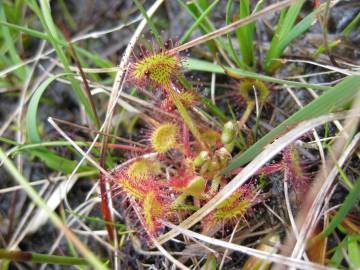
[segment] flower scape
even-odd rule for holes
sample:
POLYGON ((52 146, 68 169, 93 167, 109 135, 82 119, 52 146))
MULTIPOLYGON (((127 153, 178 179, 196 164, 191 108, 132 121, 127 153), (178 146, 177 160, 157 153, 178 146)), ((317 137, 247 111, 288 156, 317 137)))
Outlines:
MULTIPOLYGON (((125 198, 131 206, 137 209, 141 223, 149 237, 145 237, 149 245, 151 237, 155 237, 165 230, 164 222, 169 221, 177 224, 200 208, 215 196, 232 178, 237 171, 223 175, 222 170, 228 165, 234 155, 251 143, 253 134, 244 126, 255 106, 254 87, 258 92, 258 101, 262 107, 271 93, 264 83, 254 80, 244 80, 235 86, 233 94, 244 112, 240 119, 231 121, 210 121, 199 105, 199 101, 203 98, 185 77, 182 57, 170 51, 172 42, 168 41, 164 45, 164 49, 149 50, 141 46, 138 53, 134 55, 130 64, 127 80, 129 85, 151 94, 151 101, 159 110, 151 116, 150 126, 147 132, 147 153, 136 154, 131 160, 111 170, 112 193, 125 198)), ((261 179, 271 174, 280 173, 287 176, 290 188, 297 192, 304 192, 309 182, 309 178, 304 171, 303 163, 295 145, 291 145, 284 151, 280 161, 263 167, 249 182, 239 188, 201 221, 201 233, 209 235, 219 232, 225 233, 237 223, 248 226, 247 218, 256 212, 256 205, 264 201, 267 195, 263 193, 261 179)), ((134 228, 141 234, 141 229, 134 228)))

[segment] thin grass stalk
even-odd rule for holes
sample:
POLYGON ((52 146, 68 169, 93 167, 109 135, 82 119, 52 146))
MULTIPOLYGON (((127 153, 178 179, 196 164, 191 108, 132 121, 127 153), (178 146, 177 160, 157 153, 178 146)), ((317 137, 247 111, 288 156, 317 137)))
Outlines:
MULTIPOLYGON (((251 23, 246 25, 238 28, 235 32, 238 40, 239 42, 239 46, 242 53, 242 58, 244 62, 247 66, 252 67, 254 63, 254 52, 253 39, 253 35, 255 28, 254 22, 251 23)), ((239 11, 240 19, 243 19, 250 15, 250 5, 249 0, 244 0, 240 1, 239 11)))
MULTIPOLYGON (((2 42, 4 42, 6 50, 5 52, 8 52, 9 56, 10 59, 6 59, 2 52, 1 58, 5 58, 5 61, 11 63, 15 63, 17 64, 22 62, 22 61, 17 51, 16 45, 14 40, 10 31, 7 27, 1 26, 0 29, 1 29, 2 37, 2 42)), ((26 65, 15 72, 15 74, 21 81, 25 81, 28 71, 26 65)), ((7 23, 7 19, 5 11, 1 2, 0 9, 0 19, 5 23, 7 23)))
MULTIPOLYGON (((234 48, 231 36, 231 33, 227 33, 227 37, 228 41, 230 54, 231 54, 233 59, 237 65, 243 69, 246 69, 246 65, 243 62, 239 57, 237 53, 234 48)), ((226 23, 228 26, 231 22, 231 13, 233 5, 233 0, 228 0, 226 10, 226 23)))
MULTIPOLYGON (((28 0, 29 6, 31 6, 41 22, 46 32, 51 43, 57 54, 57 55, 64 66, 65 73, 71 73, 68 60, 65 54, 59 45, 61 44, 57 41, 61 39, 53 22, 51 16, 50 8, 49 3, 45 0, 40 0, 41 10, 36 0, 28 0)), ((69 78, 71 85, 79 99, 84 108, 91 119, 94 123, 96 118, 88 100, 79 85, 77 81, 71 77, 69 78)))
POLYGON ((207 243, 213 245, 240 252, 250 256, 253 256, 266 261, 269 261, 288 266, 295 266, 299 269, 303 269, 312 270, 316 269, 323 270, 336 270, 335 268, 329 267, 314 263, 292 258, 277 254, 274 254, 260 250, 232 243, 217 239, 191 231, 187 229, 172 224, 164 221, 163 223, 171 229, 183 234, 186 236, 194 238, 207 243))
MULTIPOLYGON (((331 159, 328 159, 326 163, 322 165, 320 172, 316 178, 312 187, 302 204, 302 207, 296 219, 297 224, 300 229, 298 240, 296 242, 292 235, 288 235, 283 253, 287 253, 292 250, 291 256, 295 258, 300 258, 304 252, 306 247, 306 243, 318 220, 323 202, 325 197, 328 193, 338 173, 337 167, 331 159)), ((341 132, 341 136, 336 141, 332 148, 337 158, 338 156, 338 161, 340 168, 344 164, 347 158, 352 154, 360 139, 360 134, 357 134, 351 141, 350 134, 353 134, 359 122, 359 117, 355 118, 351 117, 346 120, 344 128, 341 132)), ((352 106, 354 108, 353 113, 357 115, 360 111, 359 109, 360 103, 360 94, 359 92, 352 106)))
POLYGON ((42 263, 62 265, 88 265, 88 261, 84 259, 76 257, 67 256, 63 256, 49 255, 37 253, 21 251, 9 251, 4 249, 0 249, 0 259, 4 259, 12 261, 25 262, 42 263))
POLYGON ((68 43, 71 54, 78 69, 83 82, 84 88, 84 92, 90 104, 90 105, 95 117, 95 125, 98 130, 100 127, 100 121, 96 108, 94 101, 92 97, 90 89, 87 78, 84 72, 82 67, 78 56, 74 47, 70 41, 68 43))
POLYGON ((281 53, 281 49, 279 47, 281 41, 286 37, 293 27, 296 20, 298 14, 305 0, 298 0, 294 5, 290 7, 287 11, 283 10, 282 12, 275 32, 268 52, 265 58, 265 68, 269 73, 273 72, 278 65, 278 63, 273 60, 278 57, 279 57, 281 53))
POLYGON ((171 53, 177 53, 184 50, 188 49, 197 45, 202 44, 208 41, 226 34, 236 29, 241 26, 246 25, 256 20, 265 16, 269 13, 275 12, 280 10, 299 0, 286 0, 275 4, 274 4, 250 16, 221 28, 212 32, 190 41, 173 49, 168 52, 171 53))
POLYGON ((64 233, 68 240, 72 242, 76 246, 79 251, 90 264, 97 269, 105 270, 107 269, 99 259, 78 239, 66 226, 57 215, 53 212, 42 198, 38 194, 29 183, 27 179, 22 175, 19 172, 11 161, 6 155, 0 147, 0 159, 4 161, 4 166, 6 169, 23 188, 36 205, 45 211, 49 217, 49 218, 58 229, 64 233))
POLYGON ((360 177, 358 177, 355 182, 354 188, 352 189, 345 199, 344 202, 333 218, 331 220, 329 224, 325 227, 323 231, 314 238, 310 240, 309 245, 309 247, 316 243, 318 241, 328 236, 339 226, 346 216, 354 206, 356 203, 358 199, 360 192, 360 177))
MULTIPOLYGON (((145 27, 147 23, 146 17, 141 22, 138 26, 127 47, 123 55, 121 62, 119 66, 119 70, 116 75, 112 89, 111 95, 107 110, 106 117, 103 130, 105 134, 110 133, 111 125, 111 118, 113 114, 118 99, 122 91, 122 87, 124 83, 124 79, 126 75, 125 68, 128 64, 129 59, 134 46, 140 35, 142 31, 145 27)), ((107 185, 104 180, 104 177, 100 177, 101 196, 102 200, 101 204, 103 209, 108 209, 109 211, 105 210, 105 215, 109 218, 108 212, 110 212, 109 208, 108 201, 110 201, 108 189, 107 185)), ((148 17, 153 15, 158 8, 164 0, 157 0, 150 8, 146 13, 148 17)), ((101 160, 104 160, 108 141, 108 136, 103 136, 102 140, 101 155, 101 160)), ((106 225, 109 232, 111 225, 106 225)), ((113 235, 109 233, 109 239, 113 235)), ((110 220, 105 220, 112 222, 112 217, 110 220)))
POLYGON ((152 33, 155 38, 156 41, 161 48, 164 49, 164 43, 160 35, 151 19, 148 15, 142 4, 138 1, 140 0, 132 0, 135 4, 136 6, 144 17, 147 22, 148 26, 149 26, 152 33))
POLYGON ((191 70, 196 70, 204 72, 213 72, 221 74, 226 74, 237 79, 241 79, 242 77, 246 77, 263 81, 275 83, 277 84, 290 86, 295 87, 311 88, 315 89, 324 90, 328 90, 332 88, 330 86, 311 84, 294 81, 285 80, 249 71, 235 68, 227 67, 223 67, 219 65, 205 61, 193 58, 189 58, 184 61, 184 66, 191 70))
POLYGON ((207 16, 219 2, 221 0, 215 0, 200 16, 186 32, 180 40, 180 44, 182 44, 189 39, 189 38, 195 29, 199 27, 199 26, 207 16))

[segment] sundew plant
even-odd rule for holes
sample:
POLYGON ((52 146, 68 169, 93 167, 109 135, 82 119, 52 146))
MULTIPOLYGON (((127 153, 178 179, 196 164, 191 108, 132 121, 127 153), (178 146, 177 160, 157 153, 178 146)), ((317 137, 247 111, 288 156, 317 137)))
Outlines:
POLYGON ((3 177, 0 186, 0 269, 247 269, 360 269, 360 226, 358 200, 360 189, 359 164, 360 52, 357 46, 360 20, 360 5, 352 1, 327 0, 323 1, 288 0, 278 1, 247 0, 139 1, 88 1, 7 0, 0 2, 0 170, 3 177))

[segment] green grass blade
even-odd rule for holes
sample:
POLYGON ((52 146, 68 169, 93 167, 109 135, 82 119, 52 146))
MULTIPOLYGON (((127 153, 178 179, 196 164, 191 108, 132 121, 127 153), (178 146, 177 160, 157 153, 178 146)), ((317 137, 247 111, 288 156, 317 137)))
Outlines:
POLYGON ((63 77, 67 75, 73 75, 70 73, 62 73, 51 77, 47 79, 42 83, 40 85, 34 93, 30 101, 28 106, 28 110, 26 116, 26 128, 28 137, 31 143, 40 143, 41 141, 40 136, 38 131, 37 118, 37 113, 40 100, 42 96, 52 82, 61 77, 63 77))
MULTIPOLYGON (((316 89, 323 90, 328 90, 332 88, 328 86, 309 84, 292 81, 289 81, 275 78, 275 77, 268 76, 253 72, 229 67, 224 67, 229 71, 230 71, 238 76, 256 79, 267 82, 276 83, 281 85, 285 85, 291 87, 299 87, 316 89)), ((192 58, 184 60, 184 65, 187 69, 206 72, 211 72, 221 74, 225 74, 224 68, 216 64, 205 61, 192 58)))
POLYGON ((203 9, 206 9, 209 5, 208 0, 195 0, 199 6, 203 9))
MULTIPOLYGON (((66 141, 47 141, 39 143, 19 144, 13 141, 0 137, 0 141, 2 141, 12 145, 17 145, 7 153, 12 155, 20 152, 28 150, 41 148, 46 147, 70 146, 72 145, 70 142, 66 141)), ((76 143, 80 146, 88 146, 91 144, 90 143, 82 141, 76 141, 76 143)))
POLYGON ((313 101, 294 114, 268 133, 243 153, 233 159, 227 168, 224 169, 223 173, 227 173, 234 169, 244 165, 251 160, 262 151, 264 147, 289 127, 304 120, 313 118, 340 108, 353 99, 360 89, 360 76, 350 76, 323 94, 317 99, 313 101))
MULTIPOLYGON (((61 77, 67 76, 73 74, 62 73, 49 78, 42 83, 35 92, 31 98, 29 103, 27 112, 26 117, 26 126, 27 134, 28 138, 31 143, 41 143, 40 135, 38 130, 37 115, 39 103, 42 96, 52 82, 61 77)), ((58 155, 50 151, 45 148, 40 148, 31 150, 31 153, 39 158, 49 167, 56 170, 59 170, 65 173, 71 173, 77 165, 76 161, 69 160, 58 155)), ((91 167, 85 166, 84 165, 78 170, 82 171, 86 171, 91 170, 91 167)))
POLYGON ((46 0, 40 0, 40 5, 43 17, 45 21, 47 27, 52 36, 57 39, 60 39, 60 36, 54 23, 51 15, 50 6, 50 2, 46 0))
MULTIPOLYGON (((255 28, 255 22, 246 25, 238 28, 235 32, 239 43, 239 45, 242 55, 243 60, 247 66, 253 66, 254 62, 254 52, 253 39, 253 35, 255 28)), ((240 19, 242 19, 250 15, 250 4, 249 0, 243 0, 241 1, 240 2, 239 11, 239 15, 240 19)))
POLYGON ((335 155, 332 150, 333 149, 329 148, 329 154, 338 170, 340 176, 343 182, 347 185, 350 190, 354 189, 354 187, 351 181, 346 175, 345 173, 339 165, 336 159, 335 155))
POLYGON ((152 33, 155 38, 156 41, 161 48, 164 48, 164 43, 160 35, 150 17, 148 16, 146 11, 142 5, 138 0, 133 0, 133 1, 146 20, 149 26, 152 33))
POLYGON ((301 0, 297 2, 287 9, 289 10, 286 11, 286 15, 284 19, 281 23, 279 34, 280 38, 281 39, 290 32, 291 28, 292 29, 295 22, 304 3, 304 0, 301 0))
POLYGON ((360 235, 356 234, 353 235, 347 234, 338 245, 328 252, 333 252, 333 254, 329 261, 328 265, 342 269, 346 269, 344 268, 340 268, 344 257, 344 251, 346 252, 351 245, 348 245, 354 242, 359 246, 360 236, 360 235))
MULTIPOLYGON (((63 173, 68 174, 72 173, 76 167, 78 163, 77 161, 67 159, 56 154, 44 148, 45 149, 37 149, 31 150, 31 154, 35 156, 41 160, 46 166, 52 169, 63 173)), ((93 168, 85 165, 81 165, 77 171, 80 172, 85 172, 92 171, 95 169, 93 168)))
POLYGON ((284 39, 292 29, 295 22, 305 0, 300 0, 287 9, 286 14, 284 10, 281 13, 280 19, 275 32, 268 52, 265 59, 265 70, 270 73, 274 71, 274 65, 277 63, 272 61, 279 57, 279 47, 280 41, 284 39))
POLYGON ((360 11, 355 18, 348 24, 342 32, 342 35, 347 36, 354 30, 356 29, 356 27, 360 22, 360 11))
POLYGON ((345 245, 348 241, 348 236, 346 236, 336 248, 334 253, 330 259, 328 265, 334 267, 339 268, 343 259, 343 252, 346 247, 345 245))
MULTIPOLYGON (((97 66, 100 67, 106 68, 111 67, 113 66, 112 62, 108 60, 103 58, 97 54, 86 50, 75 45, 74 46, 74 47, 77 53, 84 56, 97 66)), ((26 27, 6 22, 2 21, 0 21, 0 26, 5 26, 12 29, 26 34, 33 37, 49 41, 50 43, 50 39, 48 35, 48 34, 39 31, 26 27)), ((62 40, 60 40, 56 39, 56 43, 57 41, 62 47, 67 48, 69 47, 69 43, 62 40)), ((80 63, 85 66, 84 62, 80 63)), ((110 75, 113 76, 115 75, 110 75)))
MULTIPOLYGON (((181 7, 185 10, 192 16, 195 21, 204 13, 204 11, 197 1, 194 1, 185 3, 184 4, 182 0, 177 0, 177 1, 181 7)), ((217 38, 213 40, 211 40, 206 43, 209 48, 210 52, 214 54, 218 51, 216 47, 220 47, 224 50, 228 51, 228 46, 226 46, 224 40, 221 38, 217 38)), ((215 30, 215 27, 208 17, 207 15, 199 25, 199 29, 203 34, 207 34, 215 30)))
MULTIPOLYGON (((200 14, 204 13, 204 8, 196 1, 194 1, 192 6, 191 2, 189 2, 189 7, 192 7, 194 10, 195 14, 197 14, 197 16, 202 15, 200 14)), ((219 37, 208 42, 216 42, 214 43, 218 46, 216 47, 221 47, 223 50, 228 51, 228 47, 226 44, 226 43, 223 38, 219 37)), ((209 16, 206 16, 205 18, 205 22, 208 27, 209 30, 210 28, 210 31, 213 31, 217 29, 210 19, 209 16)), ((208 31, 204 31, 205 34, 209 33, 208 31)))
POLYGON ((69 10, 64 0, 60 0, 59 2, 59 6, 61 10, 61 13, 63 13, 64 18, 66 22, 69 26, 72 29, 70 30, 76 31, 77 29, 77 25, 76 21, 72 18, 72 15, 71 15, 69 10))
MULTIPOLYGON (((234 48, 231 36, 231 33, 227 33, 227 37, 229 46, 229 51, 233 59, 237 65, 239 67, 243 69, 247 69, 246 65, 240 58, 234 48)), ((228 25, 232 22, 231 17, 231 13, 233 4, 233 0, 228 0, 226 10, 226 24, 228 25)))
POLYGON ((358 177, 355 184, 353 188, 346 197, 344 202, 336 214, 331 220, 331 221, 321 233, 320 232, 321 237, 326 237, 328 236, 332 233, 345 217, 354 206, 359 198, 360 190, 360 177, 358 177))
POLYGON ((359 242, 352 238, 354 237, 350 235, 349 237, 348 248, 348 254, 350 261, 353 265, 354 268, 355 266, 355 269, 360 269, 360 246, 359 242))
POLYGON ((13 13, 15 17, 15 22, 17 23, 21 23, 22 18, 23 18, 22 14, 24 6, 24 0, 16 0, 15 2, 14 11, 13 13))
POLYGON ((306 31, 307 30, 315 23, 317 19, 316 16, 324 9, 322 8, 318 8, 309 14, 304 18, 297 24, 294 27, 291 31, 280 40, 275 53, 274 53, 273 57, 276 58, 280 57, 283 52, 288 45, 296 38, 306 31))
POLYGON ((35 204, 43 210, 48 216, 55 226, 65 234, 67 238, 73 242, 84 257, 95 269, 106 270, 107 268, 85 245, 81 243, 79 239, 63 224, 61 220, 55 212, 51 210, 47 204, 30 184, 26 178, 22 175, 11 161, 6 155, 0 147, 0 160, 2 160, 5 168, 22 187, 35 204))
MULTIPOLYGON (((198 11, 197 13, 197 9, 194 3, 185 3, 181 0, 177 0, 177 1, 182 8, 190 14, 195 21, 197 20, 200 15, 198 11)), ((201 32, 204 34, 208 33, 212 31, 212 28, 206 16, 198 25, 201 32)), ((211 40, 206 43, 211 53, 216 53, 216 45, 214 40, 211 40)))
POLYGON ((215 105, 213 104, 211 100, 210 100, 205 97, 201 97, 201 103, 207 107, 210 111, 222 121, 224 122, 228 121, 228 119, 221 109, 220 109, 215 105))
MULTIPOLYGON (((65 43, 68 43, 63 38, 58 32, 52 19, 49 4, 46 0, 40 0, 41 10, 38 5, 36 0, 27 0, 28 5, 30 6, 38 17, 48 36, 51 44, 55 50, 59 59, 63 65, 65 73, 72 73, 69 62, 66 56, 61 47, 62 43, 58 41, 61 40, 65 43)), ((97 121, 96 112, 93 111, 90 101, 82 90, 78 81, 71 77, 69 78, 72 87, 84 108, 90 119, 96 124, 97 121)))
POLYGON ((0 137, 0 142, 1 142, 12 145, 19 145, 19 143, 15 141, 2 137, 0 137))
POLYGON ((34 37, 46 40, 48 40, 48 35, 45 33, 26 27, 19 25, 14 24, 1 20, 0 23, 1 26, 6 26, 10 28, 27 34, 34 37))
POLYGON ((4 249, 0 249, 0 259, 6 259, 12 261, 29 261, 35 263, 42 263, 62 265, 88 265, 88 262, 84 259, 75 257, 65 256, 50 255, 30 252, 18 251, 9 251, 4 249))
POLYGON ((195 29, 198 28, 203 21, 207 16, 219 2, 221 0, 215 0, 200 16, 186 32, 180 40, 180 44, 182 44, 187 41, 195 29))
MULTIPOLYGON (((15 45, 15 42, 8 28, 4 26, 1 26, 1 33, 4 40, 4 44, 9 53, 9 55, 13 64, 18 64, 22 62, 21 58, 18 54, 17 49, 15 45)), ((23 81, 24 81, 27 75, 26 74, 27 72, 26 67, 23 67, 18 69, 15 73, 17 77, 23 81)), ((0 19, 1 21, 6 23, 6 15, 2 3, 0 6, 0 19)))

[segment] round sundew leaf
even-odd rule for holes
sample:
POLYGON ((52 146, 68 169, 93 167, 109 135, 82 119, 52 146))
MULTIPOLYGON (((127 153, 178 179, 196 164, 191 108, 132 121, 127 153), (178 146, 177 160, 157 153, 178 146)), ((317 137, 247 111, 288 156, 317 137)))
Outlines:
POLYGON ((129 167, 127 171, 128 176, 132 179, 136 180, 137 181, 145 179, 147 179, 152 176, 158 175, 159 174, 161 169, 160 164, 159 162, 155 160, 145 159, 141 159, 132 163, 129 167))
POLYGON ((151 142, 152 146, 156 152, 160 153, 164 153, 175 147, 177 143, 177 139, 178 129, 176 125, 170 123, 168 124, 164 124, 159 126, 152 134, 151 138, 151 142))

